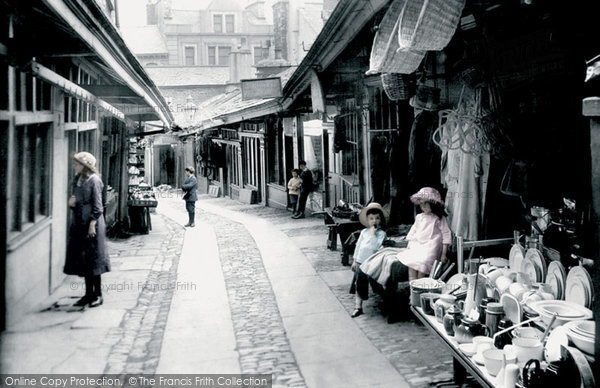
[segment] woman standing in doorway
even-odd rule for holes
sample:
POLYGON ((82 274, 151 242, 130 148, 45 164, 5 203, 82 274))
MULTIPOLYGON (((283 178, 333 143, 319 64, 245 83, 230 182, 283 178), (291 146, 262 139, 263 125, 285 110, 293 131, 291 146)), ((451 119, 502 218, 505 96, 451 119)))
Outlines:
POLYGON ((74 306, 84 306, 95 307, 101 305, 103 301, 101 286, 101 274, 110 271, 110 263, 106 243, 106 229, 103 212, 103 204, 102 197, 103 183, 97 173, 95 156, 87 152, 80 152, 73 155, 73 166, 76 174, 73 187, 73 192, 68 204, 73 212, 69 233, 66 262, 64 268, 64 273, 71 275, 77 275, 85 278, 86 291, 84 296, 76 302, 74 306))

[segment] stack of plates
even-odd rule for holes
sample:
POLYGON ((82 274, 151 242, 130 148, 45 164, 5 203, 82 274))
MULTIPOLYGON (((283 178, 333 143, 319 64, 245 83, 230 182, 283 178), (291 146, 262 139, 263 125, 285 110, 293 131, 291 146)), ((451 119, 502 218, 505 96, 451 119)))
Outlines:
POLYGON ((588 272, 581 266, 575 266, 569 272, 566 281, 565 300, 568 301, 573 302, 585 307, 591 307, 593 296, 592 280, 588 272))
POLYGON ((548 266, 547 275, 545 283, 549 285, 556 300, 565 300, 566 282, 567 275, 563 265, 558 261, 552 261, 548 266))
POLYGON ((524 257, 521 262, 520 272, 526 275, 529 282, 536 283, 541 282, 542 273, 533 260, 529 257, 524 257))
POLYGON ((525 257, 530 259, 536 266, 536 270, 541 274, 541 278, 537 281, 544 282, 547 275, 547 268, 546 261, 541 251, 535 248, 529 248, 526 252, 525 257))
POLYGON ((509 268, 515 272, 521 271, 521 263, 525 255, 525 249, 519 244, 514 244, 511 249, 509 255, 509 268))
POLYGON ((595 322, 588 320, 579 320, 577 321, 571 321, 564 325, 567 330, 566 334, 576 347, 583 352, 589 355, 594 355, 595 333, 595 322))

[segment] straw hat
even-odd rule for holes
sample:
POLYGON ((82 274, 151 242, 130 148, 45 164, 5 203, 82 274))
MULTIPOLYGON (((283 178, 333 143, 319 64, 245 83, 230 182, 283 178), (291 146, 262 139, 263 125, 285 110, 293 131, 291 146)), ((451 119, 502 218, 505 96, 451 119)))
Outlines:
POLYGON ((415 204, 419 205, 421 200, 436 202, 444 206, 444 203, 441 198, 439 191, 433 188, 429 187, 423 187, 416 193, 411 196, 410 200, 415 204))
POLYGON ((388 224, 390 216, 388 211, 383 208, 380 204, 376 202, 372 202, 362 209, 359 215, 359 220, 365 227, 369 227, 369 225, 367 221, 367 211, 371 209, 377 209, 381 211, 384 216, 385 220, 385 224, 388 224))
POLYGON ((74 154, 73 158, 82 165, 95 173, 97 173, 98 172, 96 168, 96 159, 91 153, 85 152, 80 152, 74 154))

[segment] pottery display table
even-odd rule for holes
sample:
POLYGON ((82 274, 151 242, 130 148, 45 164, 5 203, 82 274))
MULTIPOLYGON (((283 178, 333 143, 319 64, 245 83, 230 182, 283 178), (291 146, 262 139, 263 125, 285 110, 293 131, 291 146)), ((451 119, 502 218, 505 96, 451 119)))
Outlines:
POLYGON ((454 381, 459 385, 463 383, 467 373, 474 377, 481 386, 487 388, 495 387, 495 378, 489 374, 484 366, 477 365, 471 358, 460 351, 456 341, 453 336, 448 336, 442 324, 433 316, 426 315, 420 307, 411 307, 412 311, 418 319, 438 337, 441 341, 451 352, 453 356, 454 381))

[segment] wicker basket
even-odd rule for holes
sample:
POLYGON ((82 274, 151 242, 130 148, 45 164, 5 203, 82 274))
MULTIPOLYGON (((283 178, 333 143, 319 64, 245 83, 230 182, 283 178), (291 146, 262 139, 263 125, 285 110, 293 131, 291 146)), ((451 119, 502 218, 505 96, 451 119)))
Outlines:
POLYGON ((400 14, 399 19, 400 25, 398 31, 398 39, 400 48, 416 50, 442 50, 449 42, 454 34, 460 19, 466 0, 412 0, 406 2, 400 14))
POLYGON ((415 94, 416 82, 414 75, 410 75, 397 73, 382 73, 381 76, 382 85, 385 92, 389 99, 394 101, 403 100, 407 100, 415 94))
POLYGON ((384 64, 381 69, 382 72, 396 73, 409 74, 415 72, 421 63, 425 55, 425 52, 401 49, 398 49, 384 64))
POLYGON ((397 37, 398 33, 398 23, 397 23, 400 13, 406 2, 406 0, 394 0, 386 12, 379 25, 379 28, 375 35, 370 55, 368 74, 376 74, 380 72, 382 67, 388 56, 393 56, 398 48, 398 41, 397 37))

